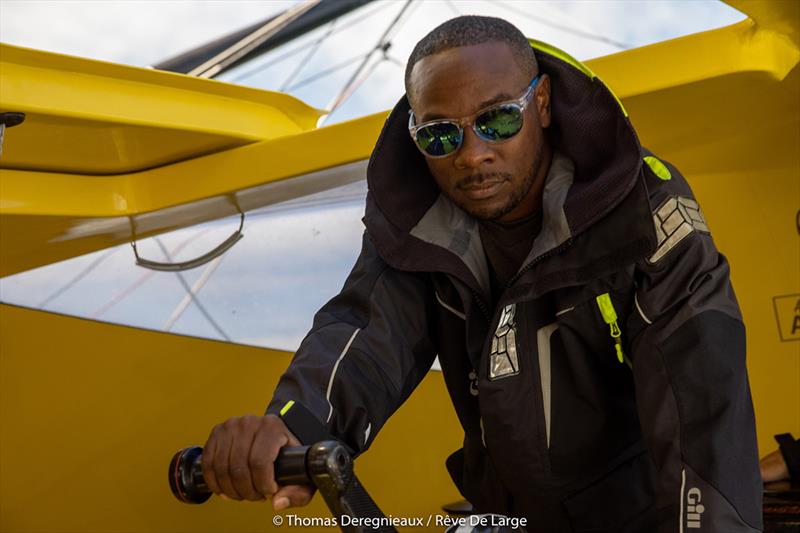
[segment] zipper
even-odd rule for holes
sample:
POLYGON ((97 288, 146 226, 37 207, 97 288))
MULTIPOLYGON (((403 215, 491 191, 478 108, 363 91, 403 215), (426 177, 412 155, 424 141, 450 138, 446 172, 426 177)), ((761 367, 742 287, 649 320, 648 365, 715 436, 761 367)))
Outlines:
POLYGON ((605 323, 610 326, 610 334, 613 340, 617 356, 619 362, 625 364, 624 355, 622 347, 621 330, 618 324, 618 317, 610 297, 609 293, 604 293, 596 297, 596 299, 599 309, 605 323))
POLYGON ((571 245, 573 241, 571 237, 560 245, 542 254, 527 264, 521 269, 508 281, 503 289, 503 293, 523 275, 534 266, 538 264, 545 259, 557 254, 560 253, 571 245))
MULTIPOLYGON (((492 317, 496 312, 498 308, 505 308, 501 304, 503 300, 503 296, 507 289, 512 285, 522 276, 540 262, 567 249, 574 242, 570 237, 560 245, 540 255, 520 269, 504 286, 494 313, 489 315, 488 308, 484 303, 479 293, 473 289, 474 297, 479 307, 486 317, 489 323, 490 330, 481 352, 481 360, 485 353, 488 359, 490 343, 496 329, 492 329, 494 322, 492 317)), ((544 431, 540 432, 538 451, 541 457, 544 474, 550 477, 551 469, 551 463, 549 451, 549 445, 546 427, 547 423, 544 414, 544 400, 541 379, 537 390, 534 385, 534 397, 538 394, 538 416, 541 417, 539 423, 544 431)), ((521 324, 516 333, 519 339, 523 337, 521 324)), ((483 438, 483 427, 481 427, 483 438)))
MULTIPOLYGON (((534 266, 538 264, 545 259, 562 252, 571 245, 573 241, 571 237, 560 245, 542 254, 527 264, 520 270, 506 283, 498 300, 498 303, 502 301, 502 296, 510 286, 514 283, 523 275, 534 266)), ((491 326, 493 313, 490 314, 488 306, 486 305, 478 291, 470 287, 478 306, 491 326)))
POLYGON ((482 297, 478 291, 470 287, 470 289, 477 304, 482 313, 491 327, 492 318, 489 312, 488 307, 483 300, 482 297))

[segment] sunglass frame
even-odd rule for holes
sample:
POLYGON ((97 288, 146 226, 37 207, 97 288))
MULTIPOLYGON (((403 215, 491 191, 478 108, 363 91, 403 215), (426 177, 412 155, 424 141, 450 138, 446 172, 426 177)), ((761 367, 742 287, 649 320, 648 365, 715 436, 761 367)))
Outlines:
POLYGON ((478 137, 483 140, 495 144, 502 143, 515 137, 524 126, 524 111, 530 102, 540 79, 540 75, 536 75, 529 84, 525 91, 519 98, 490 105, 467 117, 459 119, 435 119, 415 126, 413 110, 409 108, 409 117, 408 130, 413 142, 424 156, 436 159, 448 157, 456 153, 463 143, 465 126, 470 126, 478 137), (510 106, 518 109, 522 122, 518 131, 508 137, 498 140, 486 138, 476 125, 478 118, 484 114, 499 108, 510 106), (434 155, 427 152, 419 143, 416 133, 423 128, 433 126, 438 124, 450 124, 457 128, 461 139, 455 149, 448 153, 441 155, 434 155))

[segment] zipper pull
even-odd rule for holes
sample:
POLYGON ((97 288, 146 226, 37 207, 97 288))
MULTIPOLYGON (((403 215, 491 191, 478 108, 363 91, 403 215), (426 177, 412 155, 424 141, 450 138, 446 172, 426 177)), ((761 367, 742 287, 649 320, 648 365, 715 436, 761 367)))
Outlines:
POLYGON ((621 334, 621 330, 618 324, 618 318, 612 302, 609 293, 605 293, 595 297, 602 316, 606 324, 610 325, 610 334, 614 342, 617 357, 620 363, 624 363, 624 355, 622 347, 621 334))

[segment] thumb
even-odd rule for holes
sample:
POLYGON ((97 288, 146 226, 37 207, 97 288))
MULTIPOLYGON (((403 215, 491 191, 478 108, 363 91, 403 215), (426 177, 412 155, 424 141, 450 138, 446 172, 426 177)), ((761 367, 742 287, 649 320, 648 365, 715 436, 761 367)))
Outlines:
POLYGON ((278 491, 272 497, 274 511, 280 511, 289 507, 301 507, 307 505, 311 500, 316 490, 316 487, 304 485, 292 485, 288 486, 280 487, 278 491))

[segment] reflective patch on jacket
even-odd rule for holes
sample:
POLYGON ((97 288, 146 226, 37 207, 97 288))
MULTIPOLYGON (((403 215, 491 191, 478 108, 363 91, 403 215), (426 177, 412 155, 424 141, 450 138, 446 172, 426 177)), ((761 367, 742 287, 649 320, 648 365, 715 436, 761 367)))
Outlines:
POLYGON ((496 330, 493 337, 491 347, 490 358, 489 379, 494 380, 515 375, 519 373, 519 363, 516 342, 516 338, 517 330, 515 318, 516 304, 511 304, 504 307, 496 330))
POLYGON ((655 253, 649 259, 649 263, 656 263, 695 230, 710 233, 698 204, 693 200, 686 197, 676 196, 668 199, 655 211, 653 216, 658 240, 658 246, 655 253))

